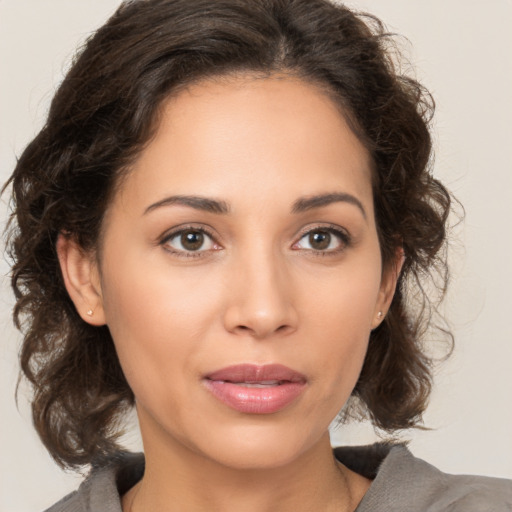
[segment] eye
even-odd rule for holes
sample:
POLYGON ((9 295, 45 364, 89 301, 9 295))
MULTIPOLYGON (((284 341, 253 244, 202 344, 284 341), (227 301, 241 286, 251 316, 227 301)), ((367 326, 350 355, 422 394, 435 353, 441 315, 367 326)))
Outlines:
POLYGON ((303 235, 293 247, 295 249, 304 249, 324 253, 335 253, 343 249, 349 244, 349 238, 347 234, 339 230, 332 228, 316 228, 303 235))
POLYGON ((217 246, 210 235, 201 229, 193 228, 187 228, 171 234, 162 242, 164 246, 173 252, 180 253, 199 253, 217 248, 217 246))

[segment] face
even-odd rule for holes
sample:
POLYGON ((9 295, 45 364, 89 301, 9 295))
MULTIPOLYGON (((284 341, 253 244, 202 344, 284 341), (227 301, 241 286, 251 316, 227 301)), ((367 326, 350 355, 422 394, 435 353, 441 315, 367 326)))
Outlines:
POLYGON ((362 366, 371 329, 377 325, 379 311, 388 307, 395 281, 383 273, 374 217, 369 156, 331 100, 314 86, 292 78, 278 77, 262 79, 245 78, 199 83, 166 102, 156 136, 143 151, 119 189, 105 217, 98 273, 92 272, 92 292, 82 292, 82 302, 94 303, 94 322, 108 324, 127 379, 135 395, 145 445, 172 446, 231 467, 276 467, 292 461, 324 439, 329 425, 351 393, 362 366))

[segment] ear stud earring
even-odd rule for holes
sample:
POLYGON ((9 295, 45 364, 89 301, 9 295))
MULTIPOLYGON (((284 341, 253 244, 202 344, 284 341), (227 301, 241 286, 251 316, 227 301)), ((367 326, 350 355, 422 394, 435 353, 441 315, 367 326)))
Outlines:
POLYGON ((93 311, 94 310, 90 309, 85 313, 89 316, 92 317, 93 315, 93 311))
POLYGON ((382 319, 383 314, 382 311, 380 311, 377 313, 377 317, 379 320, 382 319))

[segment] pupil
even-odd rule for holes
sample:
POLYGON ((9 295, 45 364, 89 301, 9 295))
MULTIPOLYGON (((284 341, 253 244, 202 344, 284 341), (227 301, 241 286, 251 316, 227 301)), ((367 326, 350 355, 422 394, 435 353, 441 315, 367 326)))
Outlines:
POLYGON ((201 232, 195 231, 185 231, 181 236, 181 242, 183 247, 188 250, 194 251, 200 249, 203 244, 204 240, 204 236, 201 232))
POLYGON ((331 237, 330 233, 323 231, 312 233, 309 236, 309 241, 312 248, 319 250, 323 250, 327 249, 330 245, 331 237))

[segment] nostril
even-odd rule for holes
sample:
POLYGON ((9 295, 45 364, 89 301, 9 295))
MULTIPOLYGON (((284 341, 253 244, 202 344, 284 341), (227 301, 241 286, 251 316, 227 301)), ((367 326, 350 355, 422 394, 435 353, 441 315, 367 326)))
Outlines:
MULTIPOLYGON (((258 329, 254 329, 248 326, 244 325, 239 325, 234 329, 240 333, 250 333, 250 335, 258 337, 262 336, 266 336, 268 334, 267 330, 258 329)), ((290 326, 283 324, 272 331, 275 333, 283 333, 288 330, 290 326)))
POLYGON ((294 331, 298 320, 296 312, 290 305, 277 304, 264 307, 258 307, 258 303, 253 304, 236 302, 230 305, 226 310, 223 317, 224 326, 229 333, 245 336, 251 336, 260 339, 274 335, 284 336, 294 331))

